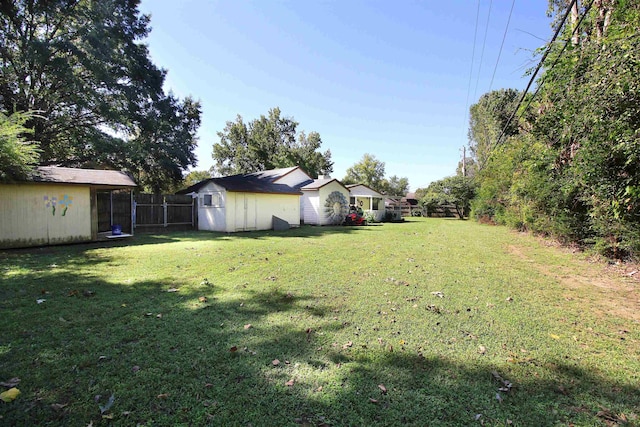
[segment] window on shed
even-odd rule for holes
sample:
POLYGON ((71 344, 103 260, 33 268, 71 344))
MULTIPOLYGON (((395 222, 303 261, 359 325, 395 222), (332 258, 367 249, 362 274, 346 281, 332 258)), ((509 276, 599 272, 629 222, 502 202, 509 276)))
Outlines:
POLYGON ((222 205, 222 198, 220 194, 221 193, 206 193, 201 195, 201 205, 207 207, 221 207, 222 205))
POLYGON ((378 198, 373 198, 372 201, 372 210, 379 210, 379 204, 382 199, 378 198))
POLYGON ((356 201, 356 198, 354 197, 350 197, 349 201, 350 205, 355 205, 356 201))

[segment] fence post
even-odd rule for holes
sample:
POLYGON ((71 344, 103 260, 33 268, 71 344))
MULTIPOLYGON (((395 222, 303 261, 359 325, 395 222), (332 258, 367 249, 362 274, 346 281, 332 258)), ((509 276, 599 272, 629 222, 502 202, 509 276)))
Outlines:
POLYGON ((163 197, 163 215, 164 219, 163 224, 164 222, 164 227, 167 227, 168 225, 168 210, 166 200, 167 199, 163 197))

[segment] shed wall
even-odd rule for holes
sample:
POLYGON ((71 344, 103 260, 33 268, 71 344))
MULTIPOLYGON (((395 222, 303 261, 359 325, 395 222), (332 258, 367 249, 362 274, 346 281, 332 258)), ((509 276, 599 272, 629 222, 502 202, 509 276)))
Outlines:
MULTIPOLYGON (((235 220, 233 224, 233 228, 228 231, 268 230, 272 229, 273 216, 279 217, 293 226, 300 226, 300 210, 299 195, 281 194, 249 193, 228 193, 229 195, 233 194, 235 198, 235 208, 233 213, 235 220)), ((228 219, 228 226, 232 225, 228 219)), ((231 212, 227 211, 228 217, 231 212)))
POLYGON ((211 182, 201 189, 198 195, 198 230, 217 231, 223 232, 227 230, 227 216, 228 194, 225 189, 211 182), (212 195, 212 200, 216 199, 212 206, 204 206, 204 195, 212 195))
POLYGON ((0 184, 0 247, 20 247, 88 241, 92 241, 91 224, 91 202, 89 186, 54 184, 0 184))

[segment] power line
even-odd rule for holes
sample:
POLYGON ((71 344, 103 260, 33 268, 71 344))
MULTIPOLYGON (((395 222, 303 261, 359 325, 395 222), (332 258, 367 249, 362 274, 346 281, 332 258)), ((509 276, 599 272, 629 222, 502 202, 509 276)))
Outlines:
POLYGON ((500 59, 504 44, 508 30, 514 7, 515 3, 515 0, 512 0, 512 3, 504 33, 496 62, 493 72, 489 87, 489 91, 487 92, 490 92, 492 87, 497 69, 500 59))
POLYGON ((467 93, 466 101, 465 106, 464 120, 462 128, 463 132, 466 127, 468 119, 469 109, 469 101, 471 85, 473 73, 476 46, 478 25, 479 20, 480 4, 480 0, 478 0, 477 3, 476 19, 474 35, 473 46, 471 61, 467 93))
MULTIPOLYGON (((546 50, 531 77, 527 86, 513 112, 509 118, 495 144, 497 146, 504 135, 507 129, 525 98, 538 73, 551 50, 552 47, 559 34, 562 29, 567 18, 577 0, 572 0, 564 14, 551 40, 548 45, 546 50)), ((493 151, 490 151, 486 161, 488 161, 493 151)))
POLYGON ((478 73, 475 87, 474 92, 474 100, 476 96, 476 95, 481 72, 484 53, 486 45, 486 41, 488 33, 488 30, 490 19, 492 4, 492 0, 491 0, 489 6, 489 7, 486 24, 485 25, 485 31, 482 50, 480 60, 478 73))

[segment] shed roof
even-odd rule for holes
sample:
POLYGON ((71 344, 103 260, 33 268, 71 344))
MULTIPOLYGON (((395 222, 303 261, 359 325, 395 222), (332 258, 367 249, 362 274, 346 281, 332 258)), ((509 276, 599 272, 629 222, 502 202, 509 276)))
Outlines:
POLYGON ((327 185, 332 182, 336 182, 337 183, 348 191, 348 188, 343 185, 340 181, 334 178, 327 178, 323 179, 317 179, 305 185, 300 189, 305 190, 317 190, 327 185))
POLYGON ((30 181, 37 182, 90 185, 94 185, 116 187, 134 187, 137 185, 132 178, 124 172, 109 170, 85 169, 60 167, 56 166, 42 166, 37 168, 30 181))
POLYGON ((245 174, 240 174, 223 177, 212 178, 201 181, 189 187, 177 192, 177 194, 183 194, 196 193, 202 188, 208 184, 213 183, 233 192, 248 192, 278 194, 292 194, 299 195, 301 194, 299 189, 288 185, 276 183, 276 180, 296 169, 298 167, 291 167, 257 172, 245 174))

